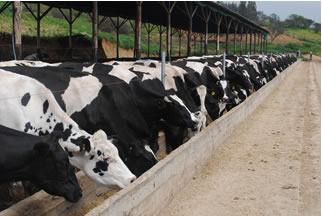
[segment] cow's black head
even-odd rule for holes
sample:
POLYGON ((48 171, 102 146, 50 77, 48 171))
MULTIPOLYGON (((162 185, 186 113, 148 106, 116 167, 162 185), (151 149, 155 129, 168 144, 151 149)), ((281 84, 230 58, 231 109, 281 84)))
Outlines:
POLYGON ((61 133, 54 131, 53 133, 44 137, 42 142, 35 144, 34 149, 33 161, 31 167, 31 179, 34 183, 40 187, 48 193, 53 195, 62 196, 67 200, 72 202, 76 202, 80 199, 82 195, 82 191, 79 185, 72 166, 70 165, 67 153, 61 147, 58 142, 58 139, 62 137, 61 133))
POLYGON ((113 136, 113 144, 118 148, 120 157, 133 174, 137 176, 137 177, 141 175, 146 171, 156 164, 157 162, 156 158, 153 152, 148 145, 144 140, 136 141, 133 142, 129 144, 125 144, 121 142, 121 141, 117 136, 113 136))
POLYGON ((163 110, 162 115, 163 118, 167 123, 178 126, 190 128, 194 128, 195 127, 195 123, 191 117, 191 114, 184 105, 179 102, 170 96, 166 96, 164 100, 165 100, 166 104, 166 109, 163 110))

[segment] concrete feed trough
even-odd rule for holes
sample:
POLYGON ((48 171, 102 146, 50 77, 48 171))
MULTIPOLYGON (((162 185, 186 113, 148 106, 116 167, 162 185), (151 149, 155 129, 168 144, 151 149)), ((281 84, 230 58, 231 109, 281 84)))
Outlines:
POLYGON ((185 184, 191 180, 193 176, 197 174, 216 150, 233 132, 236 127, 254 111, 281 82, 298 62, 296 62, 288 68, 256 92, 255 92, 242 103, 212 123, 200 133, 193 137, 187 142, 174 151, 145 173, 133 183, 124 189, 104 200, 111 192, 106 188, 97 186, 96 184, 86 178, 83 173, 78 173, 78 177, 83 190, 83 197, 80 202, 74 204, 64 201, 64 199, 51 196, 42 191, 37 193, 6 210, 0 212, 0 216, 43 215, 84 215, 91 216, 106 215, 121 216, 125 215, 138 216, 145 216, 158 215, 166 206, 171 200, 174 195, 183 188, 185 184), (89 208, 97 206, 91 210, 84 210, 85 205, 89 208), (93 202, 93 206, 88 204, 93 202))

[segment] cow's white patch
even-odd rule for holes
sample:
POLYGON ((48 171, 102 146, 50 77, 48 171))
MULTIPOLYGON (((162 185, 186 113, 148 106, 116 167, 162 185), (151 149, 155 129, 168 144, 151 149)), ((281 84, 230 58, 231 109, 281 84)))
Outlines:
POLYGON ((93 64, 87 67, 84 66, 82 70, 82 72, 84 72, 93 73, 93 69, 95 65, 96 64, 93 64))
POLYGON ((207 112, 207 110, 205 106, 205 100, 207 92, 207 90, 206 86, 202 85, 200 86, 198 86, 197 89, 196 89, 200 99, 200 103, 201 103, 200 109, 204 114, 205 115, 209 114, 207 112))
POLYGON ((223 72, 220 67, 209 67, 215 77, 219 80, 221 75, 222 76, 223 76, 223 72))
POLYGON ((132 79, 136 77, 137 77, 136 74, 130 71, 123 66, 125 65, 114 65, 112 71, 111 70, 108 74, 112 76, 116 77, 122 80, 128 84, 129 84, 132 79))
POLYGON ((152 150, 149 145, 145 145, 144 147, 146 151, 150 152, 157 161, 157 158, 153 151, 152 150))
POLYGON ((170 97, 176 101, 187 110, 190 115, 193 122, 197 123, 199 122, 198 118, 196 118, 194 114, 190 112, 190 111, 183 102, 177 95, 170 95, 167 97, 170 97))
POLYGON ((66 111, 67 115, 71 116, 73 113, 81 111, 81 110, 89 104, 98 96, 99 92, 103 85, 102 84, 96 77, 90 75, 88 76, 78 77, 74 78, 70 78, 70 80, 68 88, 67 88, 62 96, 66 106, 66 111))
POLYGON ((246 90, 242 89, 240 89, 241 91, 245 96, 247 99, 247 94, 246 90))
POLYGON ((244 70, 242 71, 244 76, 249 79, 250 79, 250 76, 246 70, 244 70))
POLYGON ((224 102, 220 102, 218 103, 219 107, 219 114, 222 113, 222 110, 223 112, 226 106, 226 103, 224 102))
POLYGON ((222 62, 220 61, 218 61, 214 64, 217 66, 221 66, 222 64, 222 62))
POLYGON ((192 69, 197 72, 197 73, 202 74, 203 70, 205 66, 204 64, 199 62, 195 62, 187 61, 186 66, 187 67, 192 69))

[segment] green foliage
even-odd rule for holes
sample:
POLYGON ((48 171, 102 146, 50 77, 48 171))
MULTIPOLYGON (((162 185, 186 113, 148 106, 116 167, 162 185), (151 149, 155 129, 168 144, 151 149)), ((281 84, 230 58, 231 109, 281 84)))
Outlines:
POLYGON ((292 13, 285 21, 285 25, 289 27, 304 28, 309 28, 314 22, 313 20, 305 18, 305 17, 299 15, 293 14, 292 13))

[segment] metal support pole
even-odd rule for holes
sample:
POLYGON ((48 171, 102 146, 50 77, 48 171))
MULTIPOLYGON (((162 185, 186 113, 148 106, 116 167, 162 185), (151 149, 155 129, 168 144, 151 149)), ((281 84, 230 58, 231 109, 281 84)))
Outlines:
POLYGON ((262 57, 261 61, 262 69, 264 69, 264 53, 262 51, 262 57))
POLYGON ((165 53, 163 50, 162 54, 161 69, 161 81, 164 85, 165 70, 165 53))
POLYGON ((248 52, 248 64, 250 61, 250 52, 248 52))

